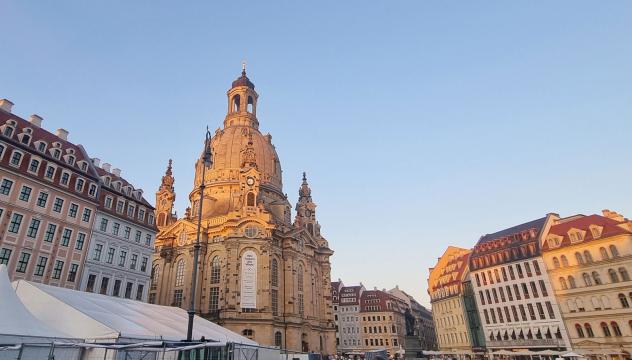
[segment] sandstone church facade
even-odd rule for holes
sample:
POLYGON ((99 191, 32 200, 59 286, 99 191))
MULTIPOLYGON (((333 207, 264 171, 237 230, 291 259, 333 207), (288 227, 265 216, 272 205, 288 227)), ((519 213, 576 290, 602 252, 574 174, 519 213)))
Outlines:
POLYGON ((189 194, 190 206, 183 218, 177 218, 172 209, 176 196, 170 161, 156 196, 156 216, 159 232, 156 238, 149 301, 157 304, 177 306, 187 309, 190 301, 193 253, 196 237, 200 192, 203 181, 203 197, 201 229, 201 245, 195 305, 198 314, 260 343, 298 351, 335 354, 335 331, 330 293, 330 258, 333 254, 326 239, 322 236, 305 174, 300 188, 295 217, 292 222, 290 204, 283 192, 281 166, 270 134, 261 134, 256 113, 258 95, 244 70, 228 92, 228 110, 222 129, 217 129, 210 143, 212 151, 212 165, 205 165, 201 157, 196 161, 193 189, 189 194))

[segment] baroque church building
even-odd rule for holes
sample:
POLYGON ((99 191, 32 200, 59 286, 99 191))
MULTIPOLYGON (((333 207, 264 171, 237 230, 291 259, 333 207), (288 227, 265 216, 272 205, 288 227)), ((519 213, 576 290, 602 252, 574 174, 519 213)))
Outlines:
POLYGON ((222 129, 217 129, 210 142, 212 161, 210 165, 204 163, 203 154, 196 162, 193 189, 189 194, 190 206, 182 218, 177 218, 172 209, 176 197, 170 161, 156 196, 156 216, 158 229, 153 264, 149 301, 156 304, 176 306, 188 309, 192 287, 192 269, 198 222, 200 191, 203 191, 199 267, 195 304, 197 314, 263 344, 299 351, 335 354, 335 331, 330 293, 330 257, 334 254, 322 235, 305 173, 300 187, 294 222, 291 217, 291 205, 283 191, 281 165, 270 135, 261 133, 256 115, 258 95, 244 70, 228 92, 228 110, 222 129))

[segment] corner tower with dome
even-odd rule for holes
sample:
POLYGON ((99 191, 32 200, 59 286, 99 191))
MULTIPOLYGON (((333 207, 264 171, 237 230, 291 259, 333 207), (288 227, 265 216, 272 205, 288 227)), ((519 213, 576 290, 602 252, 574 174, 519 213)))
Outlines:
POLYGON ((298 351, 335 354, 335 332, 330 295, 330 257, 334 254, 321 232, 305 173, 300 188, 295 218, 292 222, 291 205, 283 191, 281 165, 270 135, 261 133, 256 115, 258 96, 244 69, 227 93, 228 101, 227 112, 222 129, 218 128, 211 140, 212 164, 206 166, 201 156, 196 162, 193 189, 189 194, 190 206, 181 219, 173 213, 175 193, 171 159, 156 196, 156 218, 159 231, 156 239, 149 302, 187 308, 190 301, 193 258, 199 208, 200 184, 204 183, 201 229, 201 245, 195 308, 198 314, 260 343, 298 351))

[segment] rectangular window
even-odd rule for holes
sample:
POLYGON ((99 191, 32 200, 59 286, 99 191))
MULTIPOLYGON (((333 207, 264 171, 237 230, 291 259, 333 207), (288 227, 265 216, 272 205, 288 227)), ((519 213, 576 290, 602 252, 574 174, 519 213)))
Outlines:
POLYGON ((514 321, 517 322, 519 321, 517 310, 515 306, 511 306, 511 308, 513 316, 514 321))
POLYGON ((77 235, 75 249, 78 250, 82 250, 84 245, 86 234, 79 232, 77 235))
POLYGON ((41 221, 37 219, 32 219, 30 224, 27 230, 27 237, 34 238, 36 238, 39 228, 41 221))
POLYGON ((103 245, 101 244, 95 244, 95 246, 93 256, 93 260, 100 261, 101 253, 102 253, 103 245))
POLYGON ((3 195, 9 195, 10 192, 14 182, 8 179, 3 179, 3 180, 0 185, 0 194, 3 195))
POLYGON ((527 276, 530 277, 532 276, 532 273, 530 264, 527 262, 525 262, 524 265, 527 276))
POLYGON ((503 315, 501 310, 500 308, 496 308, 498 317, 500 323, 504 323, 503 315))
POLYGON ((76 178, 75 189, 78 192, 82 192, 83 190, 84 182, 86 182, 82 179, 78 178, 77 180, 76 178))
POLYGON ((519 264, 515 264, 518 275, 519 278, 522 279, 524 277, 521 265, 519 264))
POLYGON ((151 244, 151 234, 146 234, 145 243, 145 245, 150 246, 151 244))
POLYGON ((513 268, 510 264, 508 267, 508 268, 510 276, 511 281, 512 280, 515 280, 515 276, 513 268))
POLYGON ((44 208, 46 205, 48 197, 48 193, 42 192, 40 192, 37 199, 37 206, 44 208))
POLYGON ((68 186, 70 178, 70 173, 66 172, 62 172, 62 174, 60 178, 60 181, 61 185, 66 186, 68 186))
POLYGON ((132 254, 130 260, 130 268, 131 270, 135 270, 136 268, 138 256, 137 254, 132 254))
POLYGON ((522 291, 523 289, 523 294, 525 299, 529 299, 530 298, 527 285, 525 283, 521 283, 522 291))
POLYGON ((30 163, 28 171, 33 173, 37 173, 39 168, 40 163, 38 160, 34 159, 32 159, 30 163))
POLYGON ((536 275, 541 275, 541 271, 538 263, 536 259, 535 261, 534 259, 533 264, 536 275))
POLYGON ((544 310, 542 305, 539 301, 536 305, 538 311, 539 317, 541 320, 545 320, 546 319, 544 310))
POLYGON ((303 295, 304 294, 300 293, 298 295, 298 311, 301 316, 305 315, 304 314, 304 300, 303 295))
POLYGON ((126 225, 124 232, 124 238, 129 240, 130 239, 131 227, 127 226, 126 225))
POLYGON ((555 315, 553 307, 551 303, 552 302, 547 301, 546 303, 546 307, 549 314, 549 318, 551 319, 555 319, 555 315))
POLYGON ((183 290, 181 289, 179 290, 174 290, 172 307, 173 306, 180 307, 182 306, 183 290))
POLYGON ((512 293, 511 288, 508 284, 505 288, 506 288, 508 300, 511 301, 513 301, 513 297, 512 293))
POLYGON ((112 198, 108 196, 108 197, 105 198, 104 206, 109 209, 111 208, 112 204, 112 198))
POLYGON ((0 250, 0 265, 5 264, 3 265, 8 265, 8 264, 12 250, 11 249, 3 248, 1 249, 0 250))
POLYGON ((27 202, 29 201, 32 190, 30 187, 23 185, 19 196, 19 200, 27 202))
POLYGON ((484 314, 485 322, 486 324, 490 324, 488 310, 486 309, 484 309, 484 314))
POLYGON ((531 281, 530 284, 532 293, 534 298, 538 298, 539 296, 536 285, 534 281, 531 281))
POLYGON ((27 253, 21 253, 20 256, 16 269, 16 272, 24 273, 26 271, 31 254, 27 253))
POLYGON ((57 225, 49 223, 45 232, 44 237, 44 241, 47 242, 51 242, 53 241, 57 226, 57 225))
POLYGON ((115 248, 111 247, 108 250, 107 257, 106 263, 111 264, 113 263, 113 259, 115 254, 115 248))
POLYGON ((136 300, 141 301, 142 299, 144 289, 144 285, 143 284, 139 284, 137 285, 136 300))
POLYGON ((48 258, 43 256, 39 256, 38 261, 36 265, 34 276, 43 276, 48 258))
POLYGON ((522 320, 523 321, 527 321, 526 313, 525 310, 524 305, 520 304, 519 307, 520 312, 522 320))
POLYGON ((93 198, 96 194, 97 189, 96 185, 92 184, 90 184, 88 193, 90 197, 91 195, 93 198))
POLYGON ((139 209, 138 216, 138 220, 142 222, 143 221, 144 221, 145 214, 145 210, 141 209, 139 209))
POLYGON ((115 222, 114 224, 113 222, 112 233, 112 234, 118 236, 120 227, 120 224, 115 222))
POLYGON ((141 237, 142 235, 141 231, 139 231, 137 230, 135 234, 135 242, 140 243, 141 237))
MULTIPOLYGON (((272 289, 272 294, 271 292, 272 298, 272 311, 274 316, 278 316, 278 290, 274 289, 272 289)), ((213 296, 213 289, 217 289, 217 296, 219 296, 219 288, 216 287, 211 289, 211 296, 213 296)), ((213 310, 217 310, 216 306, 213 310)))
POLYGON ((91 210, 86 208, 85 208, 83 213, 82 220, 82 221, 87 222, 89 222, 91 214, 91 210))
POLYGON ((155 224, 154 223, 154 216, 151 214, 149 214, 148 219, 148 223, 151 225, 155 224))
POLYGON ((115 280, 113 291, 112 295, 118 297, 120 296, 121 280, 115 280))
POLYGON ((532 304, 530 302, 527 306, 529 313, 531 321, 532 320, 536 320, 536 317, 534 309, 532 304))
POLYGON ((133 283, 129 282, 127 282, 126 286, 125 293, 124 297, 128 299, 132 298, 131 297, 133 285, 133 283))
POLYGON ((499 290, 501 302, 505 302, 506 300, 503 287, 502 286, 497 290, 499 290))
POLYGON ((543 280, 539 280, 539 283, 542 294, 544 297, 548 296, 548 292, 546 288, 545 282, 543 280))
POLYGON ((127 252, 122 250, 120 252, 119 259, 119 263, 118 265, 122 267, 125 265, 126 260, 126 256, 127 252))
POLYGON ((74 282, 76 278, 76 276, 78 269, 78 264, 71 264, 70 270, 68 274, 67 281, 70 282, 74 282))
POLYGON ((123 211, 124 205, 124 201, 120 200, 118 200, 116 210, 117 213, 122 213, 123 211))
POLYGON ((147 257, 142 257, 141 268, 140 267, 141 272, 145 272, 147 271, 148 259, 147 257))
POLYGON ((134 217, 135 207, 133 205, 129 204, 127 210, 127 216, 132 218, 134 217))
POLYGON ((72 218, 76 218, 79 206, 77 204, 71 203, 70 208, 69 206, 68 216, 72 218))
POLYGON ((45 172, 45 177, 50 180, 52 180, 54 176, 55 172, 55 167, 48 165, 45 172))
POLYGON ((22 157, 22 153, 15 151, 14 151, 11 158, 10 164, 14 166, 19 166, 21 162, 22 157))
POLYGON ((60 279, 63 268, 64 262, 60 260, 56 260, 52 275, 52 278, 55 279, 60 279))
POLYGON ((109 282, 109 278, 107 277, 102 277, 100 289, 99 293, 105 295, 107 294, 107 290, 109 282))
POLYGON ((17 234, 18 233, 23 219, 23 215, 15 213, 14 213, 12 217, 8 228, 8 232, 17 234))
POLYGON ((100 224, 100 231, 105 232, 107 231, 108 221, 108 219, 102 218, 100 224))
POLYGON ((90 274, 88 279, 86 288, 86 292, 92 292, 94 291, 94 287, 96 280, 96 275, 92 274, 90 274))
POLYGON ((54 212, 61 213, 64 201, 63 199, 59 198, 55 198, 55 200, 53 204, 53 209, 52 209, 54 212))
POLYGON ((63 231, 61 241, 61 245, 65 247, 67 247, 69 244, 72 234, 72 229, 65 228, 63 231))
POLYGON ((514 283, 513 288, 516 299, 517 300, 521 300, 521 297, 518 286, 519 285, 515 284, 514 283))

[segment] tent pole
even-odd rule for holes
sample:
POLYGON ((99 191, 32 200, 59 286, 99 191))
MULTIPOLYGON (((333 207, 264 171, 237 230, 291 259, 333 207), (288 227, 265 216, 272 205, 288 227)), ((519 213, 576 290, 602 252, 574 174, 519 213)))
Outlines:
POLYGON ((108 349, 106 348, 105 347, 104 355, 103 359, 106 360, 107 358, 107 353, 108 349))
POLYGON ((49 360, 54 360, 54 342, 51 342, 51 346, 48 357, 49 360))
POLYGON ((17 360, 21 360, 23 352, 24 345, 23 342, 20 346, 19 352, 17 358, 17 360))

